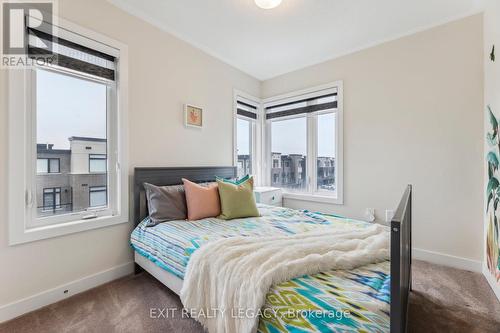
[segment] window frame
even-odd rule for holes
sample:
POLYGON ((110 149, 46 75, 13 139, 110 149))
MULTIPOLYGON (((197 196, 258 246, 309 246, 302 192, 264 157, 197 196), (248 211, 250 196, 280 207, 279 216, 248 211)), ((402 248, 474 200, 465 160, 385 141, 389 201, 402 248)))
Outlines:
POLYGON ((251 141, 250 145, 251 169, 251 173, 254 178, 254 183, 256 187, 263 183, 262 180, 263 179, 261 158, 262 152, 262 125, 263 119, 262 104, 260 99, 244 92, 235 89, 233 92, 233 166, 238 167, 237 136, 237 121, 240 119, 250 122, 250 133, 251 141), (237 102, 239 101, 256 106, 256 111, 257 119, 253 119, 241 116, 237 114, 237 102))
MULTIPOLYGON (((59 37, 75 41, 80 44, 116 56, 116 78, 111 90, 112 98, 108 98, 107 130, 108 134, 108 153, 108 170, 115 175, 108 178, 108 193, 113 191, 113 195, 108 194, 108 200, 109 210, 94 210, 44 217, 47 223, 40 223, 41 218, 36 218, 36 182, 36 113, 34 109, 36 102, 36 92, 33 81, 34 68, 13 68, 7 70, 9 92, 8 97, 9 118, 8 123, 9 150, 8 169, 8 187, 9 191, 8 206, 9 244, 13 245, 129 222, 128 199, 128 137, 126 129, 128 124, 128 47, 122 43, 58 17, 57 26, 63 29, 56 29, 59 37)), ((102 79, 65 69, 50 68, 68 75, 75 75, 94 80, 102 79)))
MULTIPOLYGON (((273 120, 266 120, 266 130, 267 136, 266 140, 267 152, 264 159, 270 161, 266 164, 270 167, 266 169, 269 179, 267 186, 274 187, 278 187, 273 185, 271 177, 271 172, 273 167, 272 150, 272 122, 277 122, 298 119, 305 119, 306 135, 306 140, 309 141, 308 137, 309 133, 309 120, 306 114, 301 114, 297 115, 294 115, 277 118, 273 120)), ((308 186, 309 168, 308 160, 309 148, 306 142, 306 161, 305 165, 306 173, 306 187, 308 186)), ((298 190, 294 190, 289 188, 283 187, 279 187, 283 192, 283 194, 301 194, 305 191, 298 190)), ((291 162, 287 161, 281 164, 283 168, 290 168, 290 163, 291 162)))
POLYGON ((107 168, 107 154, 88 154, 88 170, 89 174, 100 174, 105 173, 107 172, 93 171, 91 169, 91 161, 94 160, 104 160, 106 164, 106 170, 107 168), (104 158, 96 158, 91 156, 104 156, 104 158))
POLYGON ((263 158, 264 163, 265 181, 269 187, 271 183, 272 153, 272 135, 271 122, 276 121, 305 117, 307 122, 306 167, 307 191, 290 191, 282 187, 284 199, 290 199, 337 204, 343 204, 343 92, 343 81, 337 81, 331 83, 285 94, 268 98, 263 100, 263 110, 270 106, 323 95, 329 91, 337 91, 337 109, 324 110, 308 114, 293 115, 284 117, 269 119, 265 119, 265 146, 263 158), (331 193, 327 191, 317 189, 317 116, 321 114, 327 114, 330 113, 336 113, 335 127, 336 139, 335 146, 336 150, 335 159, 335 169, 336 191, 331 193))
POLYGON ((98 186, 90 186, 89 189, 89 207, 102 207, 107 206, 108 202, 108 190, 106 185, 100 185, 98 186), (105 192, 106 194, 106 203, 105 205, 97 206, 92 206, 91 203, 91 194, 98 192, 105 192), (104 188, 104 190, 94 190, 97 188, 104 188))
POLYGON ((38 170, 37 169, 37 174, 40 175, 55 174, 59 174, 61 173, 60 162, 60 158, 49 158, 43 157, 41 158, 37 158, 37 162, 38 164, 38 160, 46 160, 47 162, 47 172, 38 172, 38 170), (50 165, 50 161, 52 160, 57 160, 58 162, 58 171, 56 172, 52 172, 50 165))
MULTIPOLYGON (((43 66, 35 66, 29 69, 30 90, 31 102, 32 100, 29 119, 32 123, 31 132, 27 131, 27 141, 32 140, 31 146, 37 146, 37 139, 36 135, 37 121, 36 98, 37 70, 42 70, 51 72, 77 79, 104 85, 106 86, 106 119, 107 135, 111 132, 115 126, 111 123, 117 112, 117 106, 114 102, 117 97, 116 89, 117 85, 116 81, 111 82, 108 80, 83 73, 77 73, 69 69, 43 66)), ((86 210, 51 216, 38 216, 36 209, 31 211, 31 219, 27 221, 26 228, 31 229, 40 228, 48 226, 58 226, 80 220, 88 220, 96 218, 105 218, 114 215, 113 207, 101 207, 88 207, 86 210)), ((116 179, 117 175, 115 170, 107 170, 107 178, 109 183, 116 183, 116 179)), ((31 186, 31 191, 37 194, 36 183, 36 177, 30 180, 31 186)), ((111 200, 107 200, 113 204, 113 198, 120 195, 116 190, 112 189, 110 193, 111 200)), ((111 139, 107 139, 107 150, 113 151, 114 144, 111 139)), ((33 158, 37 159, 37 153, 35 149, 33 158)), ((94 173, 98 175, 103 173, 94 173)))
MULTIPOLYGON (((253 165, 255 158, 255 147, 254 149, 255 143, 255 120, 250 119, 246 117, 243 117, 239 115, 237 115, 236 123, 238 123, 238 120, 244 121, 248 122, 249 126, 249 154, 250 166, 250 170, 249 174, 253 174, 255 170, 254 163, 253 165)), ((237 142, 236 145, 236 165, 239 169, 238 151, 237 142)), ((236 132, 238 127, 236 124, 236 132)))
POLYGON ((47 188, 43 188, 42 193, 42 211, 45 212, 56 210, 60 210, 62 209, 61 202, 61 195, 62 191, 61 187, 51 187, 47 188), (45 208, 50 206, 45 206, 45 198, 46 192, 47 190, 51 190, 54 200, 54 202, 58 202, 56 200, 56 195, 59 194, 59 204, 52 205, 50 208, 45 208))

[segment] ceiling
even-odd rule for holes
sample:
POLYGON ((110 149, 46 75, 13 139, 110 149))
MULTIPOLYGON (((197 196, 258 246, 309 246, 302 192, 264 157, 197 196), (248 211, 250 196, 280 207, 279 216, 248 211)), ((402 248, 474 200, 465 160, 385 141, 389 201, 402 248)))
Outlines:
POLYGON ((279 7, 269 10, 264 10, 257 7, 252 0, 108 0, 133 15, 147 21, 189 43, 211 55, 261 80, 268 79, 279 75, 346 54, 456 19, 480 12, 483 7, 483 0, 283 0, 279 7))

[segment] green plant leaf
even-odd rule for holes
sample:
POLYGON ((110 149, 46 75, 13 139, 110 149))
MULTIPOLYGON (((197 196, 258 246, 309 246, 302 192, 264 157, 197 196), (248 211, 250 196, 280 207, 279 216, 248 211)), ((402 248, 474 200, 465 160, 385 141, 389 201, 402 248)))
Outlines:
POLYGON ((497 154, 494 152, 492 151, 487 154, 487 161, 492 165, 495 170, 497 170, 499 165, 499 160, 497 154))
POLYGON ((492 133, 487 133, 487 137, 486 135, 488 145, 491 147, 495 146, 497 145, 496 134, 492 133))
POLYGON ((497 178, 493 177, 489 180, 487 187, 487 194, 494 193, 492 192, 496 191, 500 184, 497 178))
POLYGON ((490 122, 495 133, 498 131, 498 122, 495 116, 492 111, 490 106, 488 105, 487 107, 489 112, 489 116, 490 122))
POLYGON ((488 196, 486 211, 487 213, 489 210, 489 206, 491 201, 493 197, 493 193, 489 193, 488 196))

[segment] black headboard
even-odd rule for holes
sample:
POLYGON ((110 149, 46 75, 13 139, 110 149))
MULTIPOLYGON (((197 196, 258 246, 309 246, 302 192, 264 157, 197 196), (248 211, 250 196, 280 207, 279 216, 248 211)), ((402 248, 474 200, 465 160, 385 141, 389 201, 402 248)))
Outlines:
POLYGON ((148 183, 159 186, 175 185, 182 184, 182 177, 198 183, 215 181, 216 176, 224 178, 235 178, 237 173, 236 167, 140 167, 134 169, 134 226, 137 226, 147 215, 147 207, 145 197, 144 183, 148 183))

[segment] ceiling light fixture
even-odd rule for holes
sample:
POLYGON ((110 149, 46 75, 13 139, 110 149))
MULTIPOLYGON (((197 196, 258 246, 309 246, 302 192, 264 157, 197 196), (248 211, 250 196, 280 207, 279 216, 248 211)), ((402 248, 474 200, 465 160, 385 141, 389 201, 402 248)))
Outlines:
POLYGON ((271 9, 276 7, 280 5, 282 1, 283 0, 255 0, 256 5, 261 8, 264 9, 271 9))

